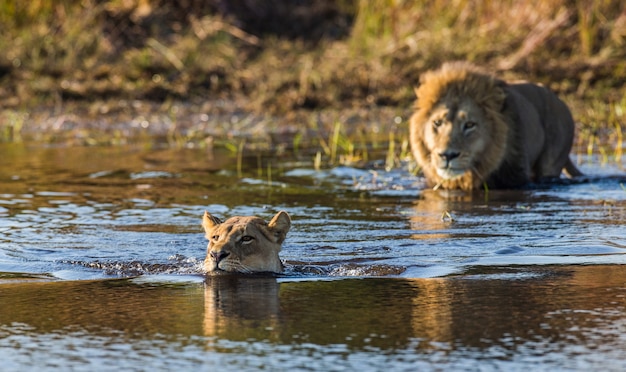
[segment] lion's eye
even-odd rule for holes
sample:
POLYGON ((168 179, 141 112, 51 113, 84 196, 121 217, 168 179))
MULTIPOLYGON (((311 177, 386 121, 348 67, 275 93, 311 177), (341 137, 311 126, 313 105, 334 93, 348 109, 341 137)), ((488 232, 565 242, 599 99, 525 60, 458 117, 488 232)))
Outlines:
POLYGON ((250 242, 255 239, 251 236, 244 236, 241 238, 241 242, 245 243, 250 242))
POLYGON ((477 124, 476 123, 472 121, 469 121, 464 123, 463 128, 465 130, 469 130, 475 128, 477 124))
POLYGON ((437 119, 439 120, 434 120, 433 122, 433 126, 437 128, 438 127, 439 127, 443 124, 443 120, 437 119))
POLYGON ((219 235, 213 235, 212 237, 211 235, 211 240, 218 241, 219 239, 219 235))

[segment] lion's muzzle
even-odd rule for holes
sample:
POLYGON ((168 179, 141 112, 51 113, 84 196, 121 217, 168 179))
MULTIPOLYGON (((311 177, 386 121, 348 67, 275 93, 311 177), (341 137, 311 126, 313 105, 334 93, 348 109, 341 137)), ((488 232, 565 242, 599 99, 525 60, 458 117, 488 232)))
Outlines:
POLYGON ((468 169, 464 164, 461 164, 461 153, 457 151, 447 150, 446 151, 438 152, 434 163, 437 174, 444 180, 448 180, 456 178, 466 173, 468 169))
POLYGON ((451 164, 450 166, 451 161, 459 157, 460 153, 459 152, 449 151, 444 151, 446 152, 439 153, 440 160, 444 163, 440 164, 440 168, 450 168, 451 164))

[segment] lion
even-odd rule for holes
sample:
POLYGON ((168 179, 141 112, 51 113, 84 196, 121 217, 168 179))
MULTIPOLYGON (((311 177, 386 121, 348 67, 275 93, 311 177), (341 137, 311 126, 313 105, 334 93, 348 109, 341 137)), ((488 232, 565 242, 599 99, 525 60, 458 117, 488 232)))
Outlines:
POLYGON ((239 216, 232 217, 223 222, 205 211, 202 223, 206 237, 209 241, 207 248, 207 255, 203 264, 206 272, 221 271, 247 273, 269 272, 274 273, 282 273, 283 265, 279 257, 279 252, 291 225, 291 220, 286 211, 280 211, 274 216, 269 223, 258 217, 250 216, 245 217, 239 216))
POLYGON ((508 83, 493 76, 466 62, 450 62, 442 65, 440 69, 424 73, 421 77, 419 87, 415 89, 416 97, 415 110, 410 120, 410 142, 414 156, 430 186, 437 188, 469 190, 483 188, 518 188, 533 182, 542 182, 560 177, 563 169, 570 178, 583 175, 569 159, 574 133, 574 122, 569 109, 554 93, 542 86, 526 82, 508 83))

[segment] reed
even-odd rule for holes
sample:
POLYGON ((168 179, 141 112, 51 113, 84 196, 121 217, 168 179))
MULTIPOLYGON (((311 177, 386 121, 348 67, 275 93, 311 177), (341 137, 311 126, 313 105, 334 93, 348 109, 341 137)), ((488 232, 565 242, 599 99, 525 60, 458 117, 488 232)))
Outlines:
POLYGON ((614 124, 615 131, 616 137, 615 145, 614 158, 615 162, 620 163, 621 163, 623 155, 623 146, 624 148, 623 139, 623 133, 622 128, 619 122, 615 121, 614 124))
POLYGON ((243 154, 245 146, 246 141, 244 137, 239 143, 237 150, 237 176, 240 178, 244 177, 243 176, 243 171, 242 173, 243 165, 243 154))
POLYGON ((395 135, 394 132, 389 132, 389 143, 385 161, 385 168, 388 172, 389 171, 395 167, 396 163, 395 135))
POLYGON ((336 122, 333 128, 332 136, 330 140, 330 149, 329 147, 330 154, 329 152, 330 158, 330 164, 335 164, 337 159, 337 151, 339 144, 341 127, 341 123, 340 122, 336 122))
POLYGON ((0 142, 21 142, 21 130, 24 124, 25 118, 26 120, 26 115, 10 111, 6 111, 4 112, 0 112, 0 142))

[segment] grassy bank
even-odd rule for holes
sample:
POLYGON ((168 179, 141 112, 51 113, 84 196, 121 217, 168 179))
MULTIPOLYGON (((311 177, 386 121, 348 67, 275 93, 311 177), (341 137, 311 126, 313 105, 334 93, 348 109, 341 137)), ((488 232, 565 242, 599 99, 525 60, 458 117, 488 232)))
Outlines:
POLYGON ((328 138, 339 121, 343 135, 355 144, 371 125, 386 133, 393 129, 401 146, 404 125, 398 125, 398 118, 407 119, 420 73, 447 60, 464 59, 483 65, 507 78, 536 80, 554 89, 570 104, 579 123, 577 142, 582 148, 600 148, 613 156, 621 145, 626 107, 626 12, 622 1, 561 0, 549 1, 437 1, 359 0, 294 2, 273 0, 250 6, 250 2, 225 0, 174 2, 162 0, 43 0, 24 2, 0 0, 0 45, 5 52, 0 58, 0 98, 3 103, 0 118, 4 140, 14 138, 21 132, 49 132, 59 128, 82 130, 85 137, 94 136, 91 132, 115 130, 120 138, 147 123, 175 137, 193 139, 222 131, 220 120, 228 119, 233 133, 250 127, 260 135, 288 132, 309 138, 328 138), (251 115, 248 123, 237 125, 245 115, 251 115))

